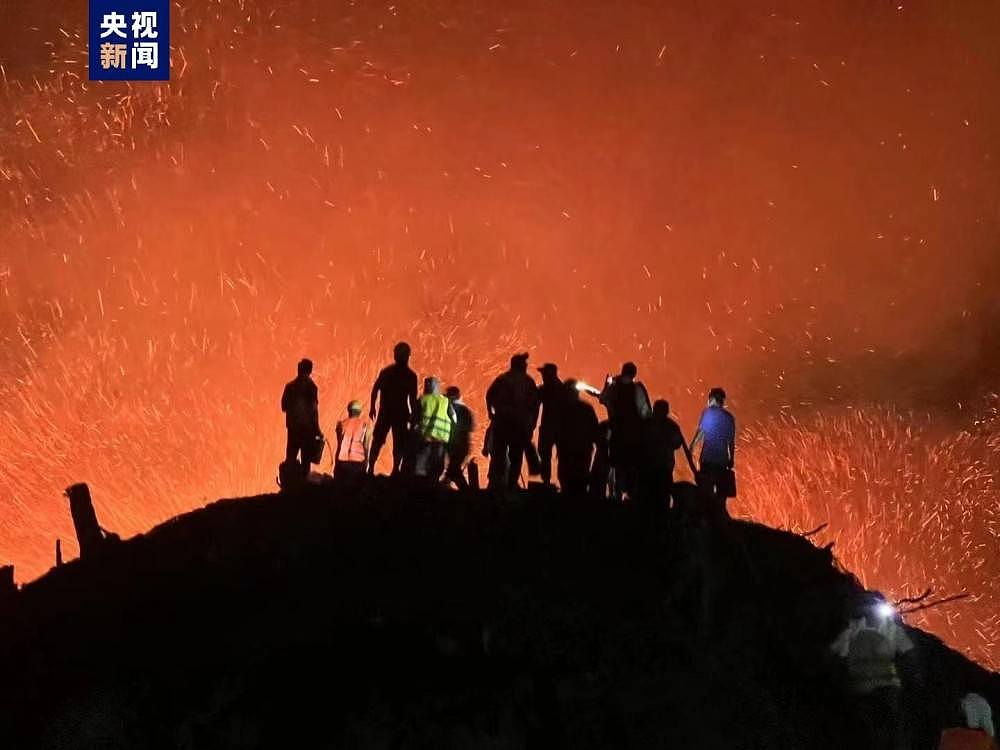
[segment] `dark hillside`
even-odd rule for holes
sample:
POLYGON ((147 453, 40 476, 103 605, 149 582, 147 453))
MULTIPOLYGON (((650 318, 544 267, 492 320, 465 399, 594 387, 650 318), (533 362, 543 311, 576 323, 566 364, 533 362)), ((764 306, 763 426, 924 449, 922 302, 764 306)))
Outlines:
MULTIPOLYGON (((850 728, 825 649, 841 627, 840 605, 857 583, 835 567, 832 556, 801 537, 742 522, 721 531, 619 507, 581 505, 553 496, 524 495, 511 499, 416 490, 379 479, 358 492, 315 486, 295 495, 220 501, 112 548, 101 559, 71 562, 27 586, 8 604, 0 628, 4 746, 79 748, 844 748, 850 728)), ((912 696, 911 711, 937 714, 945 699, 975 689, 1000 706, 1000 680, 927 636, 917 634, 928 688, 912 696)))

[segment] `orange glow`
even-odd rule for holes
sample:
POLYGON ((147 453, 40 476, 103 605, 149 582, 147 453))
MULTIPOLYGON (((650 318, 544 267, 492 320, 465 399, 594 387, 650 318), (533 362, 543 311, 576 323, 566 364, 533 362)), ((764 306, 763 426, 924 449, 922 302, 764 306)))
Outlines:
POLYGON ((21 581, 51 566, 56 536, 75 554, 63 488, 77 480, 91 483, 102 524, 127 536, 212 499, 271 490, 284 439, 278 398, 301 355, 314 358, 327 433, 350 398, 364 398, 396 339, 411 341, 416 371, 459 384, 481 416, 483 387, 517 349, 595 383, 632 358, 654 396, 667 396, 689 436, 708 385, 725 384, 744 431, 737 512, 801 530, 831 522, 818 541, 835 540, 844 563, 896 594, 969 589, 977 598, 928 615, 929 627, 994 666, 999 593, 994 478, 1000 468, 998 433, 986 395, 1000 374, 995 344, 997 203, 996 136, 1000 129, 993 33, 1000 10, 927 4, 744 8, 695 12, 689 3, 427 2, 411 5, 223 0, 174 7, 173 81, 164 85, 87 84, 83 4, 54 0, 13 7, 0 35, 0 555, 16 563, 21 581))

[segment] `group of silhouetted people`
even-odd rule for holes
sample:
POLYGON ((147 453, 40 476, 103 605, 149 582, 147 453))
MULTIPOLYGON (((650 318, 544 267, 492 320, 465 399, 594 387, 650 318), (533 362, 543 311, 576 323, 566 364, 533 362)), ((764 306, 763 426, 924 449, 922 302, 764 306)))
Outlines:
MULTIPOLYGON (((540 384, 529 374, 528 353, 511 356, 509 369, 495 378, 485 393, 488 422, 482 454, 489 457, 489 487, 512 490, 520 486, 523 466, 545 486, 552 485, 553 455, 557 465, 557 481, 563 493, 611 498, 642 504, 671 502, 677 451, 682 451, 696 477, 698 490, 724 515, 726 498, 735 496, 735 419, 725 406, 726 394, 721 388, 712 388, 692 442, 688 444, 665 399, 652 402, 633 362, 624 363, 619 376, 608 376, 601 391, 576 380, 561 380, 555 363, 539 366, 540 384), (582 398, 583 392, 595 397, 606 410, 607 418, 600 421, 593 405, 582 398), (691 454, 701 444, 701 452, 697 468, 691 454)), ((372 475, 387 438, 392 435, 392 472, 452 484, 461 489, 478 484, 478 465, 471 457, 474 416, 455 385, 444 390, 438 377, 426 377, 418 395, 418 377, 409 365, 411 347, 403 341, 394 347, 394 362, 379 372, 372 388, 367 421, 360 401, 350 401, 347 417, 337 423, 333 473, 340 479, 372 475)), ((318 389, 311 377, 312 362, 301 360, 296 378, 285 386, 282 401, 288 435, 283 474, 307 475, 322 453, 324 441, 319 428, 318 389)))

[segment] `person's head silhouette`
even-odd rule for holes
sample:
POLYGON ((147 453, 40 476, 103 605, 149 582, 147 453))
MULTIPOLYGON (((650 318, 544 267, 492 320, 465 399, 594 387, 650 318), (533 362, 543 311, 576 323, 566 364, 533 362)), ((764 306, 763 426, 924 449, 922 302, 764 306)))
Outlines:
POLYGON ((452 385, 447 388, 445 394, 448 399, 453 402, 461 400, 461 393, 460 389, 456 386, 452 385))
POLYGON ((724 406, 727 397, 724 389, 720 387, 714 387, 709 391, 708 398, 708 402, 709 406, 724 406))
POLYGON ((510 370, 518 372, 527 372, 529 355, 526 353, 520 353, 512 356, 510 362, 510 370))
POLYGON ((543 382, 548 383, 556 383, 558 374, 558 366, 552 363, 547 363, 539 367, 538 370, 542 376, 543 382))
POLYGON ((670 412, 670 407, 669 402, 663 399, 658 399, 653 406, 653 417, 658 420, 664 420, 669 418, 670 412))
POLYGON ((305 358, 299 361, 297 368, 298 375, 301 377, 305 377, 311 375, 313 368, 313 364, 311 360, 307 358, 305 358))
POLYGON ((424 383, 424 393, 430 395, 437 395, 440 391, 440 380, 434 376, 425 378, 424 383))
POLYGON ((362 403, 358 400, 353 400, 348 403, 347 410, 350 417, 356 417, 361 415, 362 409, 362 403))
POLYGON ((408 363, 411 353, 411 349, 409 344, 405 342, 400 342, 395 345, 393 352, 394 360, 397 364, 404 365, 408 363))
POLYGON ((637 372, 637 366, 632 362, 627 362, 623 364, 621 371, 621 379, 626 382, 630 382, 635 379, 637 372))

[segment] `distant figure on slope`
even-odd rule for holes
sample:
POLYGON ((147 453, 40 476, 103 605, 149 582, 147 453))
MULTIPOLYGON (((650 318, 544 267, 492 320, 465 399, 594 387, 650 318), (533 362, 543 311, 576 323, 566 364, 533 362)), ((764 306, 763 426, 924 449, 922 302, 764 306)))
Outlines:
POLYGON ((555 436, 558 453, 558 479, 561 493, 577 496, 583 496, 587 494, 595 447, 599 438, 599 425, 596 413, 592 406, 581 399, 576 380, 571 379, 562 385, 564 393, 560 406, 560 426, 555 436))
POLYGON ((847 626, 829 647, 845 664, 848 683, 847 688, 852 698, 859 736, 856 747, 868 750, 908 750, 911 746, 908 742, 902 702, 902 686, 897 659, 913 652, 915 646, 898 620, 893 606, 875 594, 867 594, 855 605, 847 626))
POLYGON ((615 497, 620 501, 624 495, 634 496, 641 458, 641 444, 644 421, 653 414, 648 393, 644 385, 636 380, 637 366, 631 362, 625 362, 622 367, 620 375, 614 378, 608 377, 599 400, 607 408, 610 424, 610 462, 614 471, 615 497))
POLYGON ((464 473, 465 463, 471 453, 471 436, 474 429, 474 418, 471 410, 464 402, 461 397, 461 390, 456 386, 449 386, 446 390, 446 395, 451 404, 455 417, 448 446, 448 465, 444 481, 453 483, 460 489, 467 489, 469 485, 464 473))
POLYGON ((415 425, 419 415, 417 393, 417 377, 408 364, 411 352, 410 346, 403 341, 394 346, 394 364, 388 366, 380 372, 372 388, 369 418, 375 421, 373 439, 369 458, 368 473, 374 474, 377 460, 388 435, 391 430, 393 443, 393 475, 398 474, 409 447, 409 432, 411 425, 415 425), (378 400, 378 410, 376 419, 376 404, 378 400))
POLYGON ((444 471, 445 457, 456 419, 455 412, 449 399, 440 393, 440 381, 435 377, 427 377, 424 382, 424 393, 419 402, 418 445, 415 460, 415 474, 437 482, 444 471))
MULTIPOLYGON (((566 406, 568 392, 559 378, 557 364, 547 363, 538 368, 543 380, 538 389, 538 399, 541 410, 541 418, 538 430, 538 447, 540 475, 543 484, 549 485, 551 481, 553 449, 556 445, 566 406)), ((574 387, 575 398, 579 401, 579 395, 574 387)))
POLYGON ((692 454, 699 443, 703 443, 697 479, 699 489, 712 505, 710 515, 719 518, 727 518, 726 500, 736 494, 734 467, 736 425, 734 416, 725 408, 726 393, 722 388, 716 387, 709 390, 707 407, 703 412, 689 449, 692 454))
POLYGON ((364 475, 367 465, 370 442, 370 425, 362 416, 362 403, 353 399, 347 406, 348 417, 338 422, 336 429, 337 445, 335 468, 335 476, 339 479, 355 479, 364 475))
POLYGON ((301 455, 301 465, 304 476, 309 474, 316 443, 320 436, 318 405, 318 388, 312 379, 313 363, 308 359, 302 359, 298 364, 297 377, 285 386, 281 401, 281 408, 286 416, 287 442, 286 447, 286 463, 295 464, 301 455))
POLYGON ((487 413, 491 421, 490 436, 490 488, 517 488, 525 452, 528 448, 538 415, 537 384, 527 373, 528 353, 511 356, 509 370, 496 378, 488 389, 486 396, 487 413))

